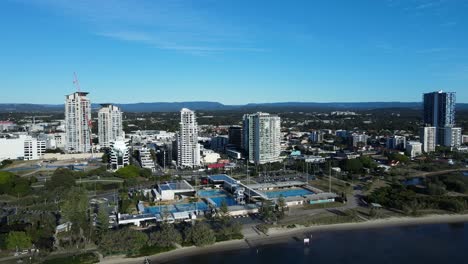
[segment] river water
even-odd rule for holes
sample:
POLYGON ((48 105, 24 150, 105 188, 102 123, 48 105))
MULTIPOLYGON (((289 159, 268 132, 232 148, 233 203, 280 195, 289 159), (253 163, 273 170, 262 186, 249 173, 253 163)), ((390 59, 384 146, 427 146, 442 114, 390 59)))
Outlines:
POLYGON ((363 230, 347 230, 314 232, 310 246, 304 246, 302 241, 298 238, 276 244, 259 246, 254 248, 212 253, 181 258, 167 263, 176 264, 189 263, 202 264, 221 263, 225 264, 276 263, 328 263, 336 264, 357 263, 361 264, 390 263, 409 264, 422 263, 426 264, 447 263, 468 263, 468 223, 458 223, 454 224, 433 224, 429 225, 388 227, 363 230))

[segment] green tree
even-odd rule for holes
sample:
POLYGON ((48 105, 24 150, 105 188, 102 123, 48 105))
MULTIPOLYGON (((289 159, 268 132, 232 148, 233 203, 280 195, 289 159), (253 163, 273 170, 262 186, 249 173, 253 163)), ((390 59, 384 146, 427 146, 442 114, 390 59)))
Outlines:
POLYGON ((174 244, 181 244, 182 240, 182 236, 178 230, 173 227, 175 226, 165 223, 167 224, 162 224, 160 230, 157 231, 150 234, 149 238, 149 242, 151 245, 155 245, 161 247, 169 247, 173 245, 174 244))
POLYGON ((96 219, 97 217, 95 232, 95 242, 99 242, 106 233, 109 232, 109 216, 107 212, 104 207, 105 206, 99 206, 98 209, 96 219))
POLYGON ((75 181, 74 172, 66 168, 59 168, 54 171, 54 172, 50 180, 47 181, 45 186, 46 188, 47 189, 51 191, 55 191, 59 189, 64 191, 65 192, 75 186, 75 181))
POLYGON ((402 163, 406 163, 410 160, 408 156, 404 155, 401 154, 396 152, 391 152, 393 153, 389 153, 388 156, 389 159, 392 160, 402 163))
POLYGON ((89 218, 88 211, 89 205, 89 201, 86 193, 83 189, 73 188, 68 193, 63 202, 61 206, 61 213, 63 218, 68 221, 72 222, 71 230, 72 238, 74 242, 78 242, 85 239, 92 237, 89 235, 88 237, 85 235, 90 234, 91 225, 88 220, 89 218))
POLYGON ((278 206, 277 215, 279 219, 282 219, 285 215, 285 211, 286 203, 285 199, 283 195, 280 195, 277 201, 277 208, 278 206))
POLYGON ((140 176, 144 177, 145 178, 150 178, 152 175, 152 173, 150 169, 146 168, 142 168, 140 171, 140 176))
POLYGON ((26 249, 30 247, 31 247, 32 243, 31 241, 31 237, 26 234, 25 232, 19 231, 13 231, 9 232, 6 238, 6 248, 9 249, 26 249))
POLYGON ((186 228, 185 237, 185 241, 188 243, 194 244, 195 246, 200 247, 206 246, 215 243, 216 241, 215 233, 213 231, 208 225, 202 222, 197 222, 196 224, 187 229, 186 228))
POLYGON ((109 155, 106 151, 102 156, 101 159, 102 163, 106 164, 109 163, 109 155))
POLYGON ((221 219, 226 219, 228 217, 229 209, 228 211, 228 206, 225 200, 223 199, 221 202, 221 204, 219 208, 219 211, 221 219))
POLYGON ((127 179, 134 178, 138 177, 140 174, 140 169, 134 165, 129 165, 119 169, 115 172, 117 176, 127 179))
POLYGON ((223 221, 220 228, 216 234, 217 238, 222 241, 223 240, 229 240, 229 239, 242 237, 241 230, 242 227, 240 223, 232 221, 223 221))
POLYGON ((274 213, 274 208, 273 204, 271 200, 263 200, 261 205, 259 209, 260 218, 266 221, 274 221, 276 220, 276 216, 274 213))
POLYGON ((345 161, 344 170, 356 174, 362 172, 363 168, 363 166, 362 162, 358 159, 348 159, 345 161))
POLYGON ((131 228, 126 228, 115 231, 111 231, 105 234, 102 239, 98 246, 101 252, 105 255, 124 253, 129 255, 133 255, 137 254, 142 247, 145 246, 148 240, 148 236, 142 232, 130 229, 131 228))
POLYGON ((13 173, 4 171, 0 171, 0 194, 4 194, 10 191, 13 187, 13 185, 15 181, 15 177, 16 177, 13 173))
POLYGON ((377 166, 377 164, 371 157, 367 156, 361 156, 359 159, 364 167, 370 169, 375 169, 377 166))

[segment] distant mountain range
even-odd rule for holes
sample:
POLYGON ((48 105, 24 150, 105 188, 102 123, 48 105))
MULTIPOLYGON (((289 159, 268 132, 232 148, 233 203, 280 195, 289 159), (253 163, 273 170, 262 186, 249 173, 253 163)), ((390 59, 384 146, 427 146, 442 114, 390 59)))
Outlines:
MULTIPOLYGON (((253 103, 242 105, 227 105, 217 102, 193 101, 195 102, 164 102, 142 103, 114 104, 121 108, 125 112, 171 112, 178 111, 182 108, 188 108, 194 110, 212 111, 229 110, 256 111, 276 111, 293 110, 298 111, 325 110, 367 110, 387 108, 409 108, 418 109, 422 107, 422 103, 418 102, 333 102, 327 103, 305 102, 288 102, 266 103, 253 103)), ((62 112, 64 108, 63 104, 58 105, 46 104, 0 104, 0 112, 62 112)), ((457 105, 457 110, 468 110, 468 103, 461 103, 457 105)), ((98 109, 101 104, 92 104, 93 109, 98 109)))

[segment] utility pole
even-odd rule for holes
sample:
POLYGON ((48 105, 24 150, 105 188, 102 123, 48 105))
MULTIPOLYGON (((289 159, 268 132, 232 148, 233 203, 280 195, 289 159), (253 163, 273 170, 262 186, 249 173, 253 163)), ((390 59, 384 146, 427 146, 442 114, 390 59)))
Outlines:
POLYGON ((329 193, 331 193, 331 162, 329 162, 329 193))

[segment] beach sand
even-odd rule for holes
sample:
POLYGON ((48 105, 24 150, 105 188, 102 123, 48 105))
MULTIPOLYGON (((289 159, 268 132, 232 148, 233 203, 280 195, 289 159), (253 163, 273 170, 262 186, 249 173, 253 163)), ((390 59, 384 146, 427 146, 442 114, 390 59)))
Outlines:
MULTIPOLYGON (((304 237, 314 232, 321 231, 349 230, 356 229, 365 229, 412 225, 437 224, 449 223, 468 222, 468 214, 463 215, 449 214, 444 215, 431 215, 419 217, 396 217, 381 219, 364 221, 364 222, 335 224, 329 225, 320 225, 307 227, 285 228, 271 228, 266 236, 263 234, 259 235, 253 232, 249 232, 243 240, 234 240, 217 243, 213 245, 201 248, 195 247, 190 247, 182 248, 148 257, 153 263, 163 263, 183 257, 221 251, 228 251, 249 248, 254 248, 263 245, 279 243, 284 242, 294 237, 304 237)), ((125 258, 125 256, 111 256, 103 259, 100 263, 143 263, 145 257, 135 258, 125 258)))

